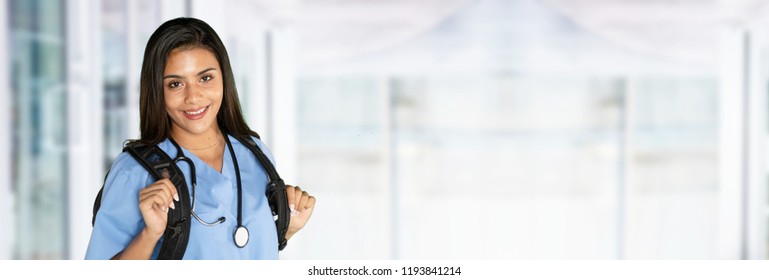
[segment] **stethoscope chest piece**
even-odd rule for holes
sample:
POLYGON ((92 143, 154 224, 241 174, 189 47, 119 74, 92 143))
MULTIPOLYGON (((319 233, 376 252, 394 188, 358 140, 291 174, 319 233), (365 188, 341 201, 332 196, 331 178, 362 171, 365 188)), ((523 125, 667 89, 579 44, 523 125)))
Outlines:
POLYGON ((234 233, 234 241, 237 247, 242 248, 246 246, 249 240, 249 233, 246 227, 242 226, 238 226, 234 233))

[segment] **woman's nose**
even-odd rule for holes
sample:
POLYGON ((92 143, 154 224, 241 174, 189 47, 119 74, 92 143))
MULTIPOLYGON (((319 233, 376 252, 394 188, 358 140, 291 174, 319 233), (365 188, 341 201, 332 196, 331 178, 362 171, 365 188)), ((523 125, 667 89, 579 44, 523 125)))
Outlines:
POLYGON ((185 95, 185 104, 194 104, 199 101, 203 96, 202 88, 201 90, 197 85, 188 86, 185 95))

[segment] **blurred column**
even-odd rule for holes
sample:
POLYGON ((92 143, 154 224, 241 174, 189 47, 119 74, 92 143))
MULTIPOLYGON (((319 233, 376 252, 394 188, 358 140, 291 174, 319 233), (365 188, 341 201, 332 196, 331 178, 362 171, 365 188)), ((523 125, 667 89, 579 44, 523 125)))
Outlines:
POLYGON ((380 107, 380 119, 382 123, 382 135, 381 156, 385 164, 382 172, 386 182, 382 182, 389 190, 388 196, 389 204, 389 221, 381 221, 385 224, 389 222, 390 236, 389 242, 390 252, 390 259, 397 260, 402 258, 402 254, 401 249, 403 237, 408 233, 406 229, 401 226, 401 215, 403 215, 401 210, 402 198, 400 186, 398 183, 398 152, 396 132, 397 127, 396 110, 396 92, 392 89, 392 85, 396 83, 395 79, 391 79, 381 78, 378 94, 379 100, 377 100, 380 107))
POLYGON ((104 137, 102 129, 103 109, 101 47, 101 36, 100 1, 76 0, 67 2, 67 84, 68 128, 69 172, 68 177, 69 213, 68 217, 69 233, 69 250, 68 254, 70 259, 83 259, 90 238, 93 201, 103 181, 103 150, 104 137))
POLYGON ((767 236, 767 224, 769 217, 767 193, 767 188, 769 188, 767 162, 768 155, 766 147, 769 136, 769 124, 767 124, 767 111, 769 107, 767 103, 767 95, 769 91, 769 57, 769 22, 769 8, 765 4, 752 21, 748 29, 751 35, 749 58, 750 109, 750 169, 748 221, 748 259, 766 259, 769 252, 767 236))
POLYGON ((129 139, 140 139, 139 93, 140 75, 142 59, 144 48, 138 48, 139 32, 140 20, 138 10, 138 1, 125 1, 126 13, 127 55, 128 56, 127 63, 128 69, 126 83, 126 97, 127 113, 128 117, 126 121, 126 134, 129 139))
MULTIPOLYGON (((767 191, 768 184, 766 166, 767 112, 766 80, 760 77, 761 73, 758 68, 764 68, 765 59, 758 59, 761 50, 753 47, 755 43, 750 43, 751 49, 747 50, 748 58, 748 98, 746 102, 748 123, 746 124, 748 136, 746 151, 747 173, 747 184, 745 198, 745 208, 746 252, 748 259, 766 259, 767 255, 766 215, 767 191)), ((758 35, 767 33, 749 33, 758 35)))
MULTIPOLYGON (((247 122, 252 129, 261 135, 266 135, 269 126, 267 114, 268 110, 267 100, 267 94, 270 89, 268 79, 269 68, 272 61, 269 51, 271 47, 270 34, 261 30, 256 34, 252 34, 253 46, 253 60, 248 62, 254 69, 250 74, 247 83, 251 85, 248 92, 239 86, 239 93, 245 116, 247 122)), ((242 83, 243 81, 237 81, 242 83)))
POLYGON ((271 47, 270 35, 260 23, 249 23, 248 31, 241 29, 242 34, 248 34, 243 36, 237 36, 237 42, 242 45, 231 44, 226 42, 232 65, 240 101, 244 116, 251 129, 264 136, 262 140, 266 140, 268 136, 269 121, 268 114, 269 110, 267 93, 271 90, 271 86, 268 82, 272 58, 269 51, 271 47))
POLYGON ((747 32, 742 28, 734 26, 726 26, 721 30, 720 39, 720 63, 719 118, 719 134, 718 138, 719 148, 719 176, 718 257, 724 259, 747 259, 746 246, 746 225, 745 220, 748 170, 747 161, 748 146, 747 131, 747 117, 750 113, 747 104, 747 64, 746 49, 748 41, 747 32))
POLYGON ((634 156, 631 152, 634 146, 633 140, 636 136, 634 132, 635 100, 635 90, 636 86, 634 77, 629 77, 620 82, 623 91, 617 94, 620 112, 620 118, 618 130, 620 134, 617 151, 618 157, 617 182, 614 192, 615 204, 615 227, 616 233, 614 237, 615 259, 625 259, 628 257, 626 251, 628 244, 627 238, 628 218, 629 187, 633 181, 632 172, 632 161, 634 156))
MULTIPOLYGON (((13 219, 16 215, 12 215, 14 207, 13 196, 11 190, 11 156, 10 152, 12 107, 10 83, 8 67, 10 63, 7 56, 9 48, 8 32, 8 24, 6 20, 5 22, 0 23, 0 107, 0 137, 0 213, 6 213, 0 216, 0 224, 6 225, 0 228, 0 260, 11 258, 13 226, 6 226, 16 224, 13 219)), ((8 19, 7 8, 8 4, 7 1, 0 1, 0 18, 4 19, 8 19)))
POLYGON ((285 26, 278 26, 271 29, 270 34, 270 63, 267 70, 270 87, 267 93, 268 101, 268 114, 269 129, 266 141, 276 159, 276 164, 280 166, 281 177, 289 183, 296 179, 296 123, 295 54, 295 38, 292 28, 285 26))

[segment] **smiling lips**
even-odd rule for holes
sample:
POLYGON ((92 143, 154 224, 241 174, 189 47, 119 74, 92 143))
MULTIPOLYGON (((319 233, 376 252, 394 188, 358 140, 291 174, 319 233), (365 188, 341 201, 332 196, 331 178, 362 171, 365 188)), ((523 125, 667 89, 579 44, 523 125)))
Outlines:
POLYGON ((210 105, 209 105, 194 111, 183 111, 185 117, 191 120, 195 120, 203 118, 206 114, 210 105))

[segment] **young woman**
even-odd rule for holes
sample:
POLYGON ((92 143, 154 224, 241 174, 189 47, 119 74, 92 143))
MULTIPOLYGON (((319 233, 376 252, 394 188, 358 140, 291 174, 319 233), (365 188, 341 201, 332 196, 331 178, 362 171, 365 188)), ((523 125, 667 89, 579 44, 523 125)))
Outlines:
MULTIPOLYGON (((274 159, 256 133, 249 128, 242 115, 229 59, 224 46, 215 31, 205 22, 191 18, 179 18, 163 23, 151 36, 145 50, 140 80, 140 107, 141 139, 133 141, 143 144, 156 145, 172 158, 180 152, 195 164, 178 163, 188 185, 193 179, 190 174, 196 174, 196 191, 189 193, 193 202, 190 233, 183 259, 278 259, 278 243, 275 224, 265 193, 268 177, 264 168, 251 151, 234 137, 251 137, 274 164, 274 159), (247 243, 234 240, 233 233, 242 226, 247 229, 247 243), (237 195, 240 187, 243 195, 237 195)), ((100 208, 95 217, 95 222, 86 256, 87 259, 156 259, 159 252, 168 221, 168 211, 175 211, 174 201, 180 201, 176 186, 167 178, 156 180, 129 153, 123 152, 114 161, 104 185, 100 208)), ((289 185, 286 190, 292 215, 285 239, 290 238, 306 224, 314 209, 315 198, 300 189, 289 185)))

